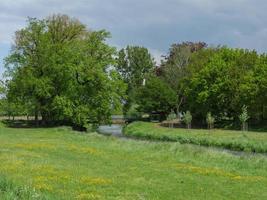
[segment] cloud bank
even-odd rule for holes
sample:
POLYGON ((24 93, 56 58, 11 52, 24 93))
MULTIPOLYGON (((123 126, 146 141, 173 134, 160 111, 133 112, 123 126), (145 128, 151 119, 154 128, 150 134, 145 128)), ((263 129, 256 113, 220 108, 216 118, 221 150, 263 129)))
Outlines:
MULTIPOLYGON (((42 18, 55 13, 67 14, 78 19, 92 29, 106 29, 112 33, 112 38, 108 41, 113 45, 123 47, 128 44, 133 45, 141 45, 149 48, 158 62, 161 54, 166 54, 171 43, 185 41, 203 41, 209 44, 216 45, 221 44, 235 47, 255 49, 261 52, 267 52, 267 1, 263 0, 226 0, 222 1, 216 0, 101 0, 26 0, 1 0, 0 9, 0 59, 7 55, 15 31, 25 26, 27 17, 33 17, 42 18)), ((4 70, 0 63, 1 71, 4 70)))

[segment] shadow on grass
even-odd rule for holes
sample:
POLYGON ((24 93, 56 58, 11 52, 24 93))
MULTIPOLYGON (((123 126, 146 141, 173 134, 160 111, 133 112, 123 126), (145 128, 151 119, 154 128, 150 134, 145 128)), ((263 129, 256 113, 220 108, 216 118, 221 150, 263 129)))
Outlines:
POLYGON ((47 124, 47 123, 45 124, 40 121, 36 122, 35 120, 2 120, 2 123, 6 125, 7 127, 14 128, 50 128, 57 127, 61 125, 63 125, 64 124, 55 123, 51 123, 47 124))
POLYGON ((67 122, 61 121, 54 121, 47 123, 43 123, 40 119, 37 123, 35 120, 2 120, 2 122, 6 127, 13 128, 54 128, 62 126, 66 126, 70 127, 74 130, 76 131, 80 131, 82 132, 86 131, 86 128, 82 127, 79 127, 67 122))
POLYGON ((82 127, 76 126, 68 122, 62 121, 54 121, 47 123, 43 123, 40 119, 37 123, 35 120, 2 120, 2 123, 6 126, 10 128, 54 128, 62 126, 67 126, 72 128, 73 130, 82 132, 86 132, 86 128, 82 127))

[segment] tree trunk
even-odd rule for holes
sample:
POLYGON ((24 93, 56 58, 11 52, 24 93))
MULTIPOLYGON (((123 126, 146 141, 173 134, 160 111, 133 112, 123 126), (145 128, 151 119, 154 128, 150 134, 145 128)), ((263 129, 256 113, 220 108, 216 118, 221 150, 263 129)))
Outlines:
MULTIPOLYGON (((182 97, 178 103, 176 108, 177 116, 178 120, 181 121, 179 113, 180 113, 180 107, 184 99, 184 97, 182 97)), ((178 101, 179 99, 179 95, 177 95, 178 101)))

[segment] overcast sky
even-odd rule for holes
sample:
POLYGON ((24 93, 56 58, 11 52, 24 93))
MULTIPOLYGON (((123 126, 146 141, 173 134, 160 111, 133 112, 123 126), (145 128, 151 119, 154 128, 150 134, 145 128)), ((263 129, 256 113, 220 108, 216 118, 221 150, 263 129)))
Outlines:
POLYGON ((33 17, 42 18, 55 13, 67 14, 78 19, 92 29, 105 29, 111 32, 112 36, 108 43, 118 47, 123 47, 127 45, 141 45, 149 48, 154 57, 159 61, 161 55, 167 53, 169 46, 173 43, 184 41, 203 41, 209 44, 214 45, 222 44, 232 47, 237 47, 255 49, 261 52, 267 52, 267 0, 152 0, 12 0, 0 0, 0 74, 3 70, 2 59, 8 54, 15 31, 23 27, 28 16, 33 17))

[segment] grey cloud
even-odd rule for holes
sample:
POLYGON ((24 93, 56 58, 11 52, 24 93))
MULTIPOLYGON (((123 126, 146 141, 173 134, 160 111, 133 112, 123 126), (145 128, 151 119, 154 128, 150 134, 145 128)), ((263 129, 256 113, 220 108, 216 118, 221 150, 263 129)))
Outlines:
POLYGON ((156 58, 160 59, 159 53, 166 53, 171 43, 185 41, 204 41, 210 44, 224 44, 233 47, 237 47, 257 49, 262 52, 267 50, 267 35, 266 31, 267 19, 267 14, 265 11, 267 7, 267 1, 263 0, 226 0, 222 1, 216 0, 101 0, 37 0, 19 0, 13 1, 5 0, 1 0, 0 9, 0 43, 10 43, 14 31, 24 26, 25 22, 27 16, 42 18, 54 13, 65 13, 79 19, 89 27, 95 29, 106 29, 111 32, 113 37, 109 41, 111 44, 122 47, 128 44, 142 45, 148 47, 156 58))

